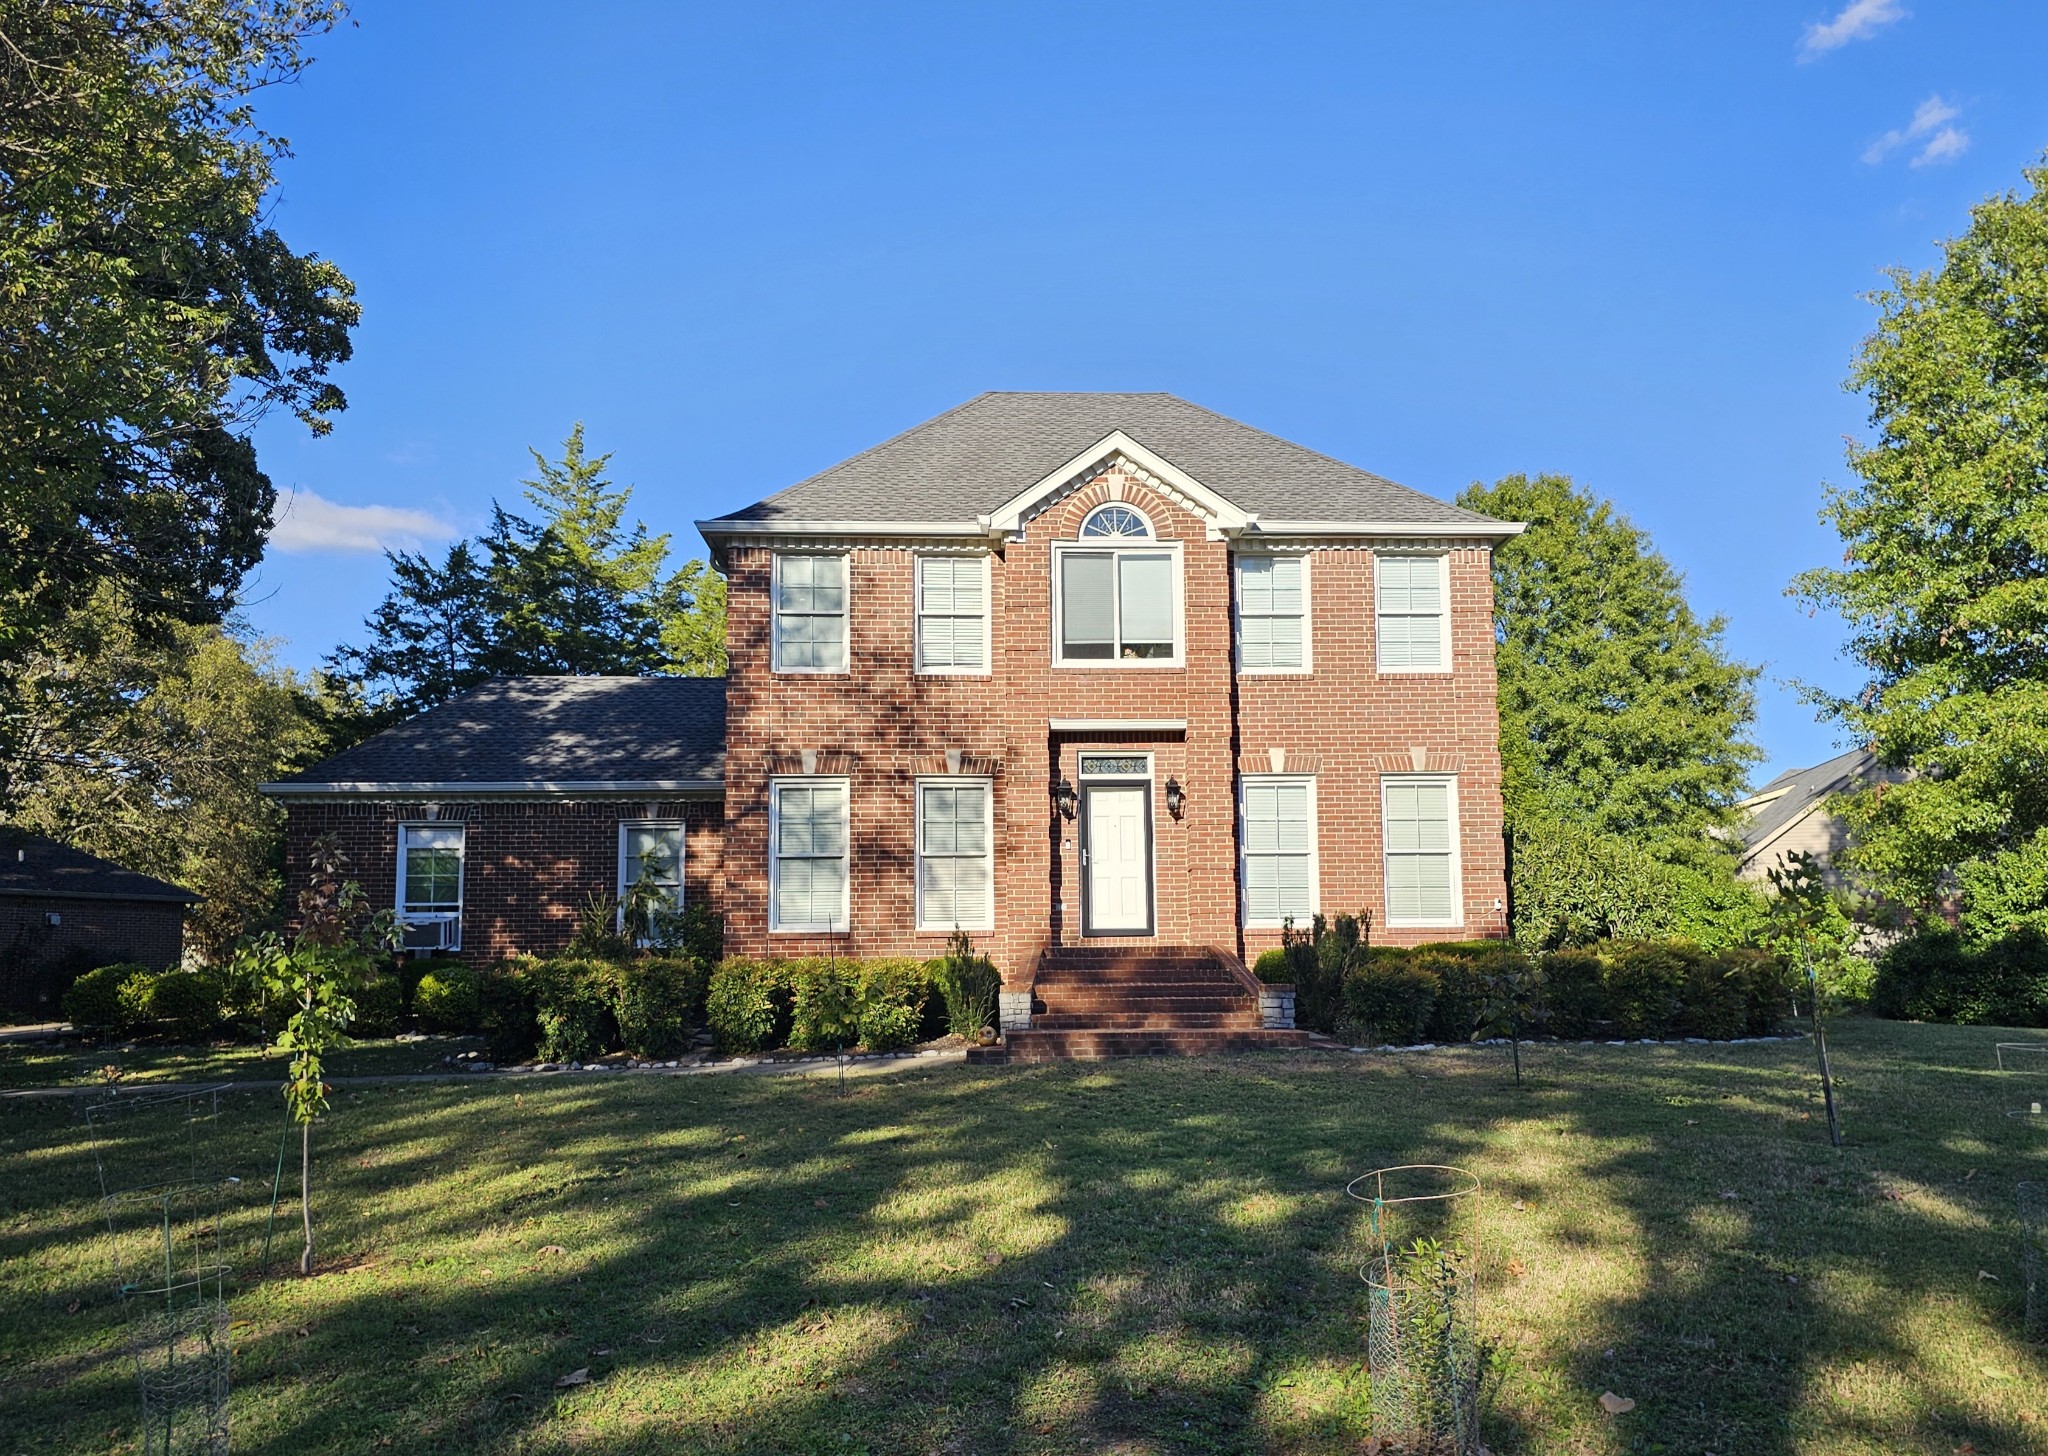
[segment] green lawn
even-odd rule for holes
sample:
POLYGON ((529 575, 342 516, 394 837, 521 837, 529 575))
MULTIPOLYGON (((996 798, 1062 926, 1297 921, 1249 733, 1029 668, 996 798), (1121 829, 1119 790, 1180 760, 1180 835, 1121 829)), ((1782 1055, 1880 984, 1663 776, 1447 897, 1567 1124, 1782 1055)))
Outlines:
MULTIPOLYGON (((117 1068, 119 1085, 133 1086, 154 1082, 188 1082, 237 1080, 283 1082, 290 1057, 262 1045, 221 1043, 202 1048, 129 1043, 111 1039, 94 1044, 70 1039, 57 1044, 18 1041, 0 1042, 0 1089, 54 1086, 95 1086, 107 1083, 106 1068, 117 1068)), ((407 1074, 445 1070, 441 1062, 449 1053, 482 1048, 482 1038, 434 1037, 404 1043, 389 1039, 361 1041, 329 1057, 326 1070, 330 1076, 407 1074)))
MULTIPOLYGON (((2048 1452, 2048 1361, 2020 1339, 2012 1185, 2048 1175, 2048 1130, 2009 1117, 1990 1067, 1994 1031, 1854 1022, 1840 1028, 1837 1058, 1850 1146, 1829 1148, 1806 1044, 1532 1049, 1526 1089, 1509 1086, 1504 1054, 1478 1051, 902 1070, 848 1080, 745 1076, 415 1084, 344 1091, 316 1139, 316 1207, 327 1274, 246 1281, 234 1298, 236 1452, 508 1451, 1118 1452, 1359 1450, 1365 1427, 1359 1213, 1341 1195, 1347 1177, 1379 1164, 1448 1160, 1478 1170, 1488 1185, 1482 1321, 1506 1365, 1488 1436, 1495 1452, 2048 1452), (1609 1389, 1638 1403, 1614 1418, 1596 1400, 1609 1389)), ((0 1107, 0 1452, 133 1450, 132 1386, 95 1226, 93 1163, 73 1105, 17 1099, 0 1107)), ((240 1174, 267 1186, 280 1124, 274 1093, 238 1090, 222 1115, 240 1174)), ((229 1226, 239 1242, 260 1222, 245 1210, 229 1226)))

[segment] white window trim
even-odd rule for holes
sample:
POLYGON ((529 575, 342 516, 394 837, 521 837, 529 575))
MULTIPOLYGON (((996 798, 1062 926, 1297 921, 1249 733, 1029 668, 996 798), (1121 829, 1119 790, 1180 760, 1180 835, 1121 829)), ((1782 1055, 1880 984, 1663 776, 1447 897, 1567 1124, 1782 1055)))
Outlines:
POLYGON ((452 950, 460 950, 462 922, 466 901, 467 847, 467 827, 465 823, 442 821, 402 821, 398 827, 394 898, 396 917, 402 925, 450 923, 454 926, 454 940, 443 948, 452 950), (407 912, 405 908, 407 893, 407 832, 413 830, 445 830, 454 829, 461 838, 458 860, 456 908, 453 912, 407 912))
POLYGON ((996 888, 996 846, 993 831, 994 790, 992 778, 970 775, 935 775, 919 777, 914 782, 913 830, 915 910, 915 927, 918 931, 951 932, 957 930, 972 932, 992 932, 994 928, 994 904, 996 888), (922 864, 924 856, 922 829, 922 805, 924 788, 934 786, 980 786, 984 788, 984 810, 989 880, 987 897, 988 915, 984 920, 973 924, 935 923, 927 920, 924 906, 922 864))
POLYGON ((1462 842, 1458 776, 1454 773, 1402 773, 1381 775, 1381 833, 1382 841, 1381 888, 1384 922, 1388 928, 1459 928, 1463 926, 1462 842), (1391 912, 1389 868, 1392 854, 1387 845, 1386 787, 1398 783, 1445 783, 1448 787, 1451 917, 1443 920, 1417 919, 1396 919, 1391 912))
POLYGON ((851 820, 852 798, 849 778, 843 776, 821 775, 787 775, 769 779, 768 898, 768 929, 770 934, 817 934, 846 933, 850 928, 850 897, 853 851, 851 820), (783 786, 825 786, 836 784, 842 788, 846 828, 844 859, 848 870, 842 878, 841 904, 834 921, 785 924, 777 919, 778 894, 781 858, 777 851, 779 840, 780 792, 783 786))
POLYGON ((1051 567, 1052 619, 1051 650, 1053 667, 1071 670, 1111 670, 1118 671, 1177 670, 1185 668, 1186 635, 1185 630, 1182 544, 1178 541, 1144 540, 1133 538, 1092 538, 1083 540, 1053 542, 1051 567), (1169 554, 1172 588, 1173 653, 1169 658, 1127 659, 1116 657, 1067 659, 1062 652, 1064 619, 1063 556, 1071 551, 1086 554, 1169 554))
MULTIPOLYGON (((926 613, 922 610, 924 569, 928 560, 960 560, 959 556, 917 555, 913 581, 912 613, 913 621, 913 674, 919 676, 935 676, 988 677, 992 675, 994 648, 992 624, 992 573, 989 555, 984 554, 978 557, 982 574, 982 622, 984 637, 984 664, 981 668, 925 667, 922 656, 922 629, 926 613)), ((957 613, 940 613, 939 616, 962 616, 957 613)))
POLYGON ((1233 562, 1233 647, 1236 657, 1238 673, 1243 676, 1307 676, 1313 674, 1312 587, 1312 562, 1310 553, 1244 552, 1236 555, 1233 562), (1242 563, 1249 557, 1264 559, 1299 559, 1302 567, 1302 665, 1297 668, 1249 667, 1244 665, 1242 649, 1242 563))
POLYGON ((774 673, 796 675, 850 675, 852 654, 851 626, 853 581, 851 554, 847 552, 826 552, 777 551, 771 556, 770 609, 771 669, 774 673), (780 623, 780 577, 783 560, 799 556, 817 558, 837 558, 844 563, 844 586, 842 610, 839 615, 842 622, 842 663, 836 667, 788 667, 782 662, 780 623))
MULTIPOLYGON (((1239 804, 1240 913, 1245 929, 1276 929, 1284 927, 1288 918, 1260 919, 1253 917, 1250 910, 1248 865, 1249 859, 1247 798, 1248 790, 1255 785, 1305 784, 1308 790, 1308 812, 1310 883, 1310 917, 1320 912, 1320 849, 1317 780, 1314 774, 1245 774, 1240 776, 1239 804)), ((1306 929, 1306 921, 1297 921, 1297 928, 1306 929)))
POLYGON ((1448 676, 1453 674, 1455 661, 1452 628, 1453 617, 1450 591, 1449 552, 1391 551, 1373 554, 1372 598, 1376 673, 1380 675, 1429 675, 1448 676), (1441 610, 1440 614, 1442 662, 1438 667, 1398 667, 1385 665, 1380 632, 1379 565, 1383 558, 1416 559, 1433 555, 1438 563, 1441 610))
POLYGON ((618 902, 618 921, 623 926, 625 910, 624 902, 629 885, 626 879, 626 868, 629 831, 637 829, 666 829, 676 831, 678 837, 677 896, 674 908, 679 913, 687 902, 687 830, 684 821, 672 818, 623 820, 618 824, 616 888, 615 895, 618 902))

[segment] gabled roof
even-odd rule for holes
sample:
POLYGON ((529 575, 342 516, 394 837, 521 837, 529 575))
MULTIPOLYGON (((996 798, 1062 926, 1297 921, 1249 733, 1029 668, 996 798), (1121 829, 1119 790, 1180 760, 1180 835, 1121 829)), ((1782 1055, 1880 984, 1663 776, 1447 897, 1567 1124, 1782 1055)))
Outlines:
POLYGON ((497 679, 426 711, 287 780, 262 787, 279 797, 402 796, 438 793, 689 793, 718 791, 724 776, 725 682, 724 678, 533 676, 497 679))
POLYGON ((1874 755, 1866 748, 1855 748, 1815 766, 1785 771, 1737 806, 1751 811, 1740 830, 1745 860, 1755 854, 1783 830, 1834 794, 1844 792, 1876 780, 1896 777, 1880 768, 1874 755))
POLYGON ((173 884, 123 867, 46 837, 0 826, 0 896, 148 901, 181 904, 197 903, 200 897, 173 884))
POLYGON ((708 539, 781 528, 898 527, 908 533, 940 524, 987 531, 994 516, 1057 472, 1093 463, 1080 458, 1120 433, 1261 525, 1360 527, 1510 536, 1518 528, 1445 502, 1164 393, 988 392, 738 512, 697 523, 708 539))

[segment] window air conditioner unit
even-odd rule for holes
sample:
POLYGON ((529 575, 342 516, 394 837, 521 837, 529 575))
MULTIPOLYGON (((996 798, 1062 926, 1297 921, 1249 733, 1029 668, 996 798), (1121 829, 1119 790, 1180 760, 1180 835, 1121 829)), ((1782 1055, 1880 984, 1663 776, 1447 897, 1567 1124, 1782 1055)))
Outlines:
POLYGON ((402 928, 402 948, 408 951, 435 951, 453 949, 459 947, 459 921, 452 919, 439 919, 430 921, 408 922, 402 928))

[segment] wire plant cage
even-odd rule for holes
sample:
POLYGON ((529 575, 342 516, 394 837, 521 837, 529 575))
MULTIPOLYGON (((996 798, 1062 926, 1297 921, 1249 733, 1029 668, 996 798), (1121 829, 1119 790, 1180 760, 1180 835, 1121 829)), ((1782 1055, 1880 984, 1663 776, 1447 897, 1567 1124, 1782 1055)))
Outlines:
POLYGON ((2048 1184, 2023 1180, 2017 1186, 2023 1296, 2023 1327, 2030 1340, 2048 1340, 2048 1184))
POLYGON ((1360 1270, 1368 1295, 1368 1366, 1373 1436, 1411 1456, 1478 1456, 1481 1359, 1477 1333, 1477 1247, 1482 1197, 1481 1180, 1463 1169, 1440 1165, 1405 1165, 1374 1170, 1347 1184, 1347 1195, 1367 1207, 1372 1255, 1360 1270))
POLYGON ((2048 1132, 2048 1044, 2002 1042, 1995 1045, 1994 1054, 2008 1117, 2025 1121, 2048 1132))
POLYGON ((226 1297, 229 1268, 222 1255, 228 1191, 239 1179, 219 1176, 219 1087, 162 1095, 119 1095, 85 1109, 102 1197, 100 1203, 116 1289, 127 1317, 127 1348, 135 1366, 141 1406, 143 1456, 224 1456, 229 1448, 230 1350, 226 1297))

